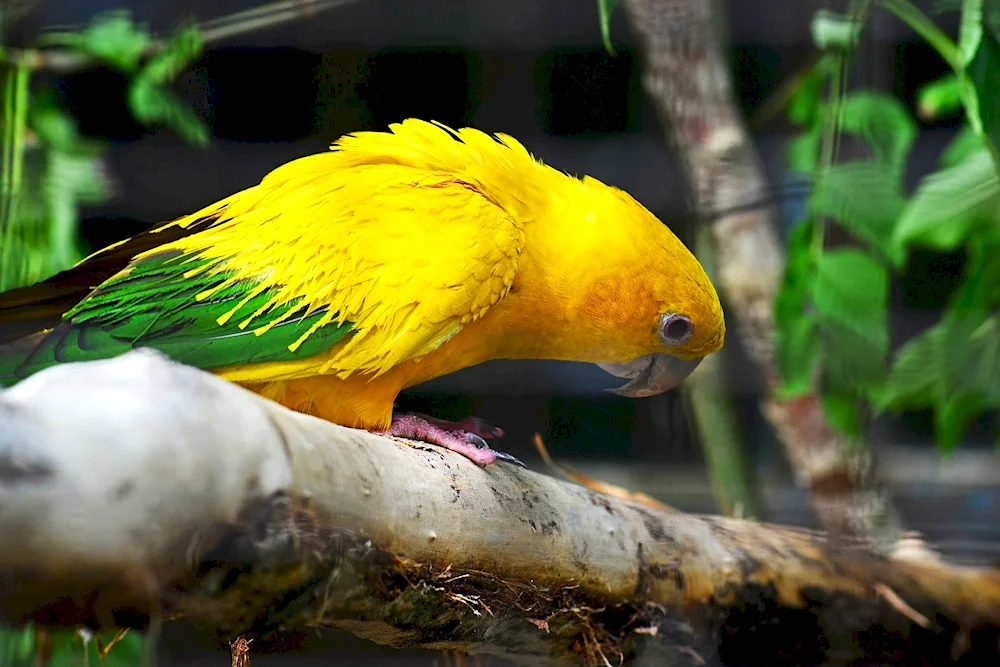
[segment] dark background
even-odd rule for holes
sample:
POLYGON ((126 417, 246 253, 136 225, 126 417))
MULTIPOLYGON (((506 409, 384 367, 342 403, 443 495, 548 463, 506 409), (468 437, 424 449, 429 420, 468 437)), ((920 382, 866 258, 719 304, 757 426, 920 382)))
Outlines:
MULTIPOLYGON (((601 47, 596 0, 359 0, 288 25, 242 36, 212 48, 181 77, 177 88, 212 126, 213 140, 209 149, 190 148, 166 132, 148 133, 132 121, 125 106, 125 80, 113 72, 97 69, 57 80, 84 133, 110 139, 109 166, 118 195, 105 205, 84 210, 83 235, 96 248, 191 211, 253 184, 282 162, 323 150, 342 133, 379 128, 411 116, 512 134, 547 163, 572 173, 590 175, 628 190, 689 242, 693 221, 676 159, 665 142, 664 130, 642 92, 636 40, 621 10, 615 15, 611 32, 619 56, 613 58, 601 47)), ((541 433, 554 456, 605 480, 648 491, 687 511, 717 512, 686 406, 677 393, 633 402, 601 391, 621 383, 594 366, 570 363, 497 361, 441 379, 410 392, 400 404, 449 418, 475 413, 508 431, 501 447, 543 470, 531 444, 531 433, 541 433)), ((972 562, 995 562, 1000 556, 1000 470, 983 423, 957 457, 942 464, 931 444, 928 414, 879 421, 871 434, 907 525, 925 533, 948 556, 972 562)), ((814 53, 808 23, 815 9, 839 4, 809 0, 726 1, 732 62, 740 102, 748 115, 814 53)), ((759 382, 731 333, 725 354, 767 520, 812 526, 807 500, 794 486, 782 453, 757 410, 759 382)), ((893 18, 875 15, 853 85, 893 92, 910 104, 919 85, 945 74, 943 62, 893 18)), ((42 27, 83 22, 102 10, 125 7, 162 34, 186 18, 209 19, 257 4, 254 0, 196 1, 190 0, 63 0, 43 3, 13 32, 11 41, 29 42, 42 27)), ((894 287, 894 338, 897 342, 933 320, 957 279, 962 256, 917 255, 909 276, 894 287)), ((381 664, 429 664, 437 655, 385 650, 329 631, 306 648, 336 648, 340 655, 381 664)), ((907 179, 911 185, 935 165, 938 153, 958 128, 954 120, 923 125, 907 179)), ((756 140, 773 185, 784 183, 781 147, 793 130, 778 119, 757 132, 756 140)), ((195 664, 182 629, 172 629, 162 664, 195 664)), ((280 664, 321 664, 307 656, 280 658, 280 664)), ((227 664, 222 654, 209 654, 196 664, 227 664)), ((279 663, 255 657, 254 666, 279 663)))

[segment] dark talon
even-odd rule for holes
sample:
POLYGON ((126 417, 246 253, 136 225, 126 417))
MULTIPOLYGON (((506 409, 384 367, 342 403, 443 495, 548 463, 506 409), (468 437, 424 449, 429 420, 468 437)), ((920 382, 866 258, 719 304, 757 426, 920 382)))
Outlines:
POLYGON ((485 439, 478 435, 474 433, 467 433, 465 437, 466 437, 467 441, 475 446, 480 449, 488 449, 489 446, 485 439))
POLYGON ((497 460, 502 460, 519 466, 525 469, 528 469, 526 465, 519 459, 509 453, 493 450, 497 460))

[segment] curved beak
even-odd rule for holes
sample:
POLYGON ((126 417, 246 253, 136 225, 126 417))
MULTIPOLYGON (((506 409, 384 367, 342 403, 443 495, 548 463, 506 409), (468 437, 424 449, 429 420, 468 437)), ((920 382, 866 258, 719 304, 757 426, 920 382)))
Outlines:
POLYGON ((644 356, 626 363, 598 363, 597 365, 614 376, 622 378, 629 378, 630 382, 616 389, 608 389, 609 392, 628 397, 641 398, 659 394, 675 387, 688 377, 703 359, 684 360, 663 353, 644 356))

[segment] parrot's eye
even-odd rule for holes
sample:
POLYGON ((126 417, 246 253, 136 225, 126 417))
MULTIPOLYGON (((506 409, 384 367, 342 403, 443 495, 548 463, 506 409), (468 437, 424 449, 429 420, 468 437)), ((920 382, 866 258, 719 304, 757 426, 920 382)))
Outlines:
POLYGON ((689 318, 683 315, 673 314, 664 314, 661 319, 659 333, 663 342, 669 345, 676 345, 685 342, 689 337, 693 330, 693 326, 689 318))

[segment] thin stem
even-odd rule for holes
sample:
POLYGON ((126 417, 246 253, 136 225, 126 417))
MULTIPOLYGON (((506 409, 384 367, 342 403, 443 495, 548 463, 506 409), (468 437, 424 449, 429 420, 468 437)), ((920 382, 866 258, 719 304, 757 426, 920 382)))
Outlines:
MULTIPOLYGON (((847 93, 849 69, 847 63, 854 50, 836 52, 830 76, 830 89, 825 120, 826 124, 821 141, 818 171, 823 172, 829 170, 836 159, 841 137, 839 130, 841 123, 843 100, 847 93)), ((825 242, 825 220, 823 216, 815 216, 814 223, 813 253, 816 259, 822 254, 825 242)), ((853 0, 850 5, 850 17, 858 25, 865 25, 870 8, 870 0, 853 0)))
MULTIPOLYGON (((299 0, 281 0, 252 9, 240 11, 198 24, 204 45, 265 28, 273 27, 311 16, 316 13, 351 3, 357 0, 312 0, 306 3, 299 0)), ((81 70, 96 64, 96 60, 90 56, 76 51, 61 49, 0 49, 0 62, 22 65, 34 70, 44 69, 63 73, 81 70)), ((154 54, 163 48, 163 40, 155 40, 150 46, 146 55, 154 54)))
MULTIPOLYGON (((845 67, 844 62, 846 58, 843 54, 837 54, 834 59, 830 75, 830 88, 825 114, 823 135, 821 141, 818 169, 820 173, 829 170, 836 156, 839 135, 838 131, 841 111, 842 91, 845 67)), ((814 216, 813 254, 817 262, 823 251, 825 240, 825 221, 823 216, 814 216)))
POLYGON ((2 160, 0 164, 0 291, 7 289, 13 279, 8 280, 8 276, 13 274, 11 263, 13 214, 11 216, 12 202, 12 176, 14 112, 15 82, 15 73, 13 68, 7 68, 4 78, 3 113, 2 160))
POLYGON ((12 257, 14 233, 18 210, 23 171, 24 148, 28 103, 28 85, 30 77, 28 69, 22 66, 9 69, 5 79, 4 95, 2 157, 0 180, 0 244, 0 290, 11 288, 22 277, 10 268, 10 263, 17 260, 16 256, 12 257))
POLYGON ((975 133, 983 142, 989 153, 997 172, 1000 173, 1000 154, 997 147, 984 130, 978 110, 970 107, 969 98, 976 96, 976 86, 967 74, 962 63, 958 45, 952 40, 925 14, 907 0, 879 0, 879 4, 913 29, 932 46, 954 71, 959 81, 963 106, 966 112, 966 117, 975 133))
POLYGON ((950 66, 957 71, 961 70, 960 59, 960 53, 957 45, 922 11, 907 0, 878 0, 881 6, 894 14, 916 32, 933 47, 950 66))
POLYGON ((307 2, 300 0, 282 0, 258 7, 234 13, 202 23, 200 27, 204 43, 222 40, 237 35, 305 18, 309 18, 312 14, 352 3, 357 0, 311 0, 307 2))
MULTIPOLYGON (((719 355, 711 355, 685 385, 683 396, 694 417, 715 495, 722 512, 728 515, 737 514, 744 518, 753 518, 759 515, 758 499, 748 470, 745 444, 732 403, 723 360, 719 355)), ((696 233, 695 253, 713 282, 717 277, 712 230, 708 225, 700 225, 696 233)))

